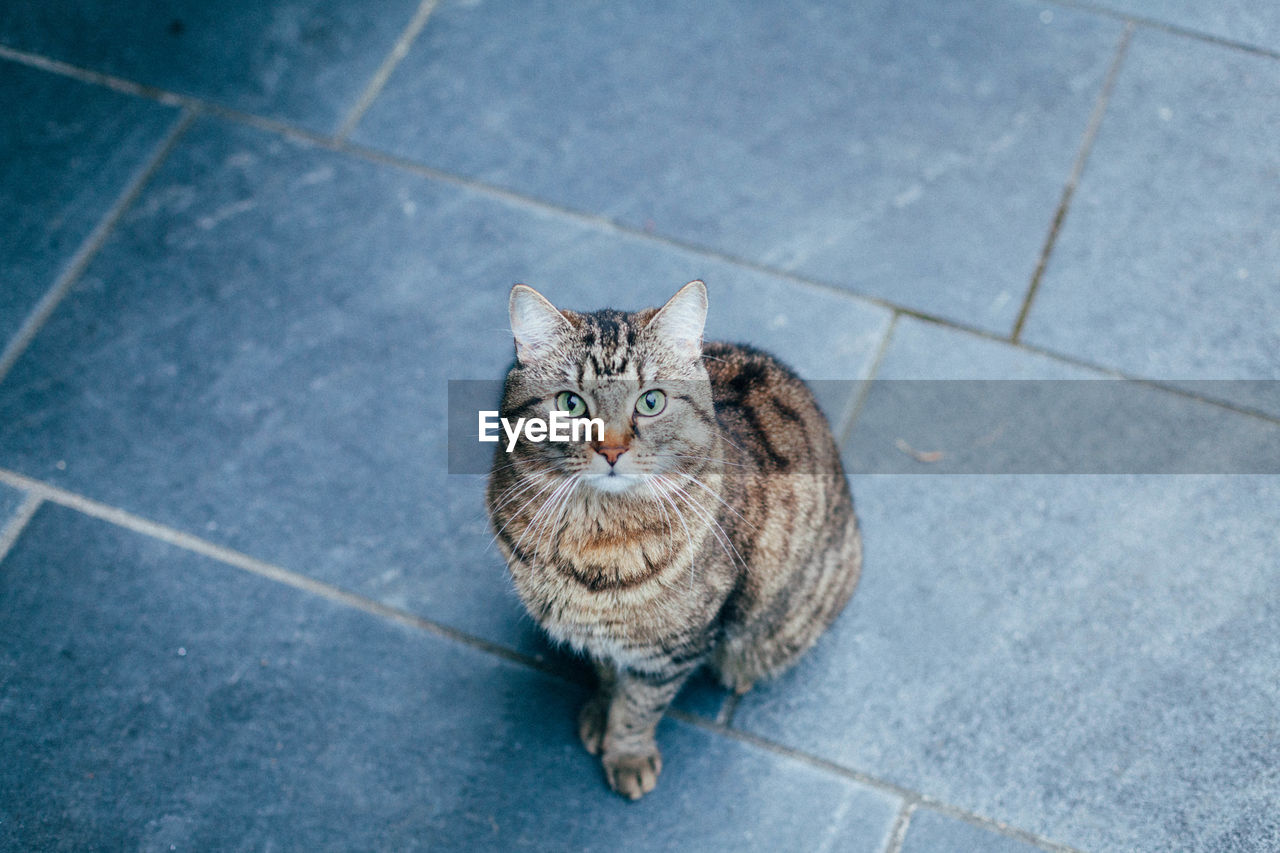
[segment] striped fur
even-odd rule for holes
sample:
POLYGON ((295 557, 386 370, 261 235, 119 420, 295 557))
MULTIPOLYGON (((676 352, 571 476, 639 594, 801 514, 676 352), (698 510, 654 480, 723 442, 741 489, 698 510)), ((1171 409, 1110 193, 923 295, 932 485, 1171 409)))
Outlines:
POLYGON ((700 341, 707 302, 702 282, 691 282, 660 310, 582 313, 558 310, 534 291, 519 284, 512 292, 511 311, 518 356, 505 382, 503 417, 548 416, 562 391, 576 393, 605 424, 604 440, 574 444, 519 442, 510 454, 498 448, 486 498, 497 540, 523 603, 549 635, 592 658, 599 676, 599 690, 581 711, 578 730, 587 749, 600 755, 612 789, 634 800, 653 788, 662 765, 653 729, 688 676, 705 663, 737 693, 785 668, 810 647, 846 604, 860 575, 861 544, 851 496, 830 429, 805 384, 770 355, 746 346, 700 341), (664 392, 665 408, 653 417, 639 413, 637 399, 654 388, 664 392))

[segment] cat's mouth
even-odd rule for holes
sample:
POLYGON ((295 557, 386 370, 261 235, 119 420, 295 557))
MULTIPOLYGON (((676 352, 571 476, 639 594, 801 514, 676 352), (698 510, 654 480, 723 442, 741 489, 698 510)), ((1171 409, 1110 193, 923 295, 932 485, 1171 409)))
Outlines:
POLYGON ((607 493, 620 493, 628 490, 642 483, 644 478, 636 475, 621 473, 614 468, 605 473, 588 475, 584 480, 587 484, 599 491, 607 493))

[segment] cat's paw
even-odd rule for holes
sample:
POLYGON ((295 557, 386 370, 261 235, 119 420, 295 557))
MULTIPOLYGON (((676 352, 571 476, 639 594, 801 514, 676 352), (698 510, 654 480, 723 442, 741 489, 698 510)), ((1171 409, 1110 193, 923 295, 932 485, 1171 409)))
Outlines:
POLYGON ((661 755, 655 746, 651 752, 643 754, 617 753, 606 753, 603 758, 603 764, 609 785, 617 793, 632 800, 637 800, 654 789, 662 767, 661 755))
POLYGON ((588 752, 593 755, 600 754, 605 733, 608 700, 597 692, 581 709, 578 716, 578 733, 581 741, 588 752))

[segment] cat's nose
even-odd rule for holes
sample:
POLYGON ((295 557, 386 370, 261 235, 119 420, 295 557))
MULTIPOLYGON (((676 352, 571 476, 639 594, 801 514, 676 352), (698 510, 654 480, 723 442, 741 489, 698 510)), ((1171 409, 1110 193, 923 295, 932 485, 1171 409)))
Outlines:
POLYGON ((599 453, 604 456, 610 465, 615 465, 618 459, 628 448, 624 446, 601 446, 596 448, 599 453))

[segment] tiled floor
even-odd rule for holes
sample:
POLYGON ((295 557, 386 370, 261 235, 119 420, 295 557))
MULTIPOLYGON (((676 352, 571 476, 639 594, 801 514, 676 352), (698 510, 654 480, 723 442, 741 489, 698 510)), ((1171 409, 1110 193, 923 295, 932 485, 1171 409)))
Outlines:
POLYGON ((447 380, 497 378, 510 357, 505 292, 522 279, 568 307, 648 306, 696 276, 711 284, 710 337, 748 340, 786 358, 818 386, 856 472, 902 421, 888 398, 858 379, 1136 379, 1199 444, 1276 462, 1280 400, 1272 383, 1201 393, 1189 380, 1280 378, 1280 20, 1271 2, 934 3, 499 3, 494 0, 223 2, 46 4, 13 0, 0 13, 0 398, 0 849, 605 849, 942 851, 1280 850, 1280 477, 1273 475, 853 475, 868 548, 861 590, 837 626, 797 669, 734 704, 705 680, 690 687, 660 732, 667 765, 658 790, 636 805, 614 797, 573 734, 582 670, 547 647, 514 598, 482 518, 480 478, 445 472, 447 380))

